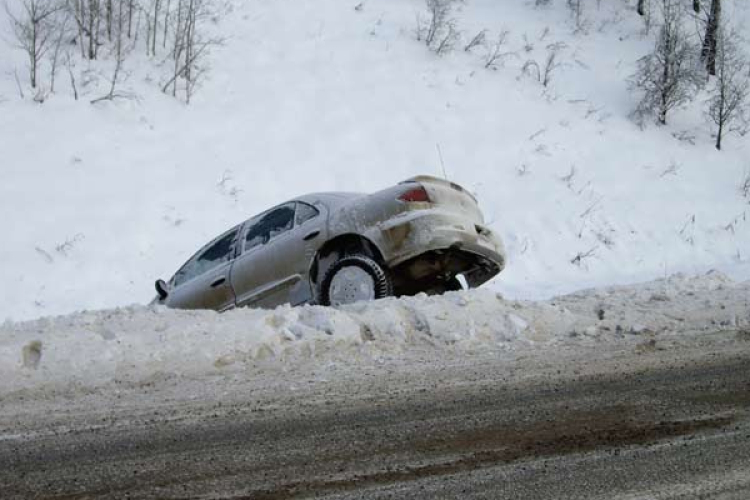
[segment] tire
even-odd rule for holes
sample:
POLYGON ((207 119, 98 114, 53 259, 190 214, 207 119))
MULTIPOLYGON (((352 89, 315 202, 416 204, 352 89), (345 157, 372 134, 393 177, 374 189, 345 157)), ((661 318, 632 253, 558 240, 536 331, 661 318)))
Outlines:
POLYGON ((343 256, 333 264, 326 272, 321 282, 319 293, 319 304, 326 306, 335 305, 342 305, 360 300, 376 300, 392 295, 392 285, 390 277, 386 269, 371 258, 360 254, 343 256), (360 283, 348 282, 343 272, 347 272, 355 278, 367 276, 371 279, 360 283), (372 289, 365 292, 365 286, 372 289), (356 291, 351 287, 356 286, 356 291), (351 302, 345 301, 351 298, 351 302))

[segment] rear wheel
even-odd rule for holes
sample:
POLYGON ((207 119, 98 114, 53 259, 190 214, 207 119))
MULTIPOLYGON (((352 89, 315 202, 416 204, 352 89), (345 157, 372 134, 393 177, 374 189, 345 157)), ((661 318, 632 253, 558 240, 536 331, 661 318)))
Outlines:
POLYGON ((392 287, 390 278, 386 270, 374 260, 364 255, 349 255, 338 260, 329 268, 321 282, 319 301, 321 305, 343 305, 365 300, 373 300, 383 298, 392 295, 392 287))

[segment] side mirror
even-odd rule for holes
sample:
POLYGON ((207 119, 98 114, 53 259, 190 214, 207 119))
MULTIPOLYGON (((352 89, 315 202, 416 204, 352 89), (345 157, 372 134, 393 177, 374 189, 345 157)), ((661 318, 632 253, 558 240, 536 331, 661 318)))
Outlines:
POLYGON ((155 288, 160 299, 161 300, 163 300, 167 298, 168 294, 168 286, 167 284, 164 280, 160 279, 155 282, 155 288))

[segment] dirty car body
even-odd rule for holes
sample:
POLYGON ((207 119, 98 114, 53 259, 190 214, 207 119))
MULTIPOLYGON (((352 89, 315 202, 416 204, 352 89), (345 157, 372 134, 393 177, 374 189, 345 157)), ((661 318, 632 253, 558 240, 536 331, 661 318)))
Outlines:
POLYGON ((505 254, 501 240, 486 226, 476 200, 469 192, 455 183, 427 176, 419 176, 373 194, 325 193, 306 195, 282 204, 252 218, 224 233, 197 252, 168 282, 158 281, 156 302, 175 308, 225 310, 237 307, 273 307, 284 304, 298 305, 308 303, 336 305, 393 295, 436 294, 460 288, 456 276, 462 275, 469 287, 477 287, 498 274, 505 267, 505 254))

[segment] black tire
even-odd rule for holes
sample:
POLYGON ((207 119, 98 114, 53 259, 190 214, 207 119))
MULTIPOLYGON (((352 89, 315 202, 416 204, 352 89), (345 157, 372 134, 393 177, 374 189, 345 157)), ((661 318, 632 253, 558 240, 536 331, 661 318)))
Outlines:
POLYGON ((330 289, 333 278, 342 268, 353 266, 360 268, 369 274, 373 279, 375 288, 374 293, 376 300, 393 295, 392 284, 389 274, 386 269, 374 260, 369 257, 359 254, 343 256, 328 268, 322 280, 320 286, 318 304, 326 306, 331 306, 330 295, 330 289))

